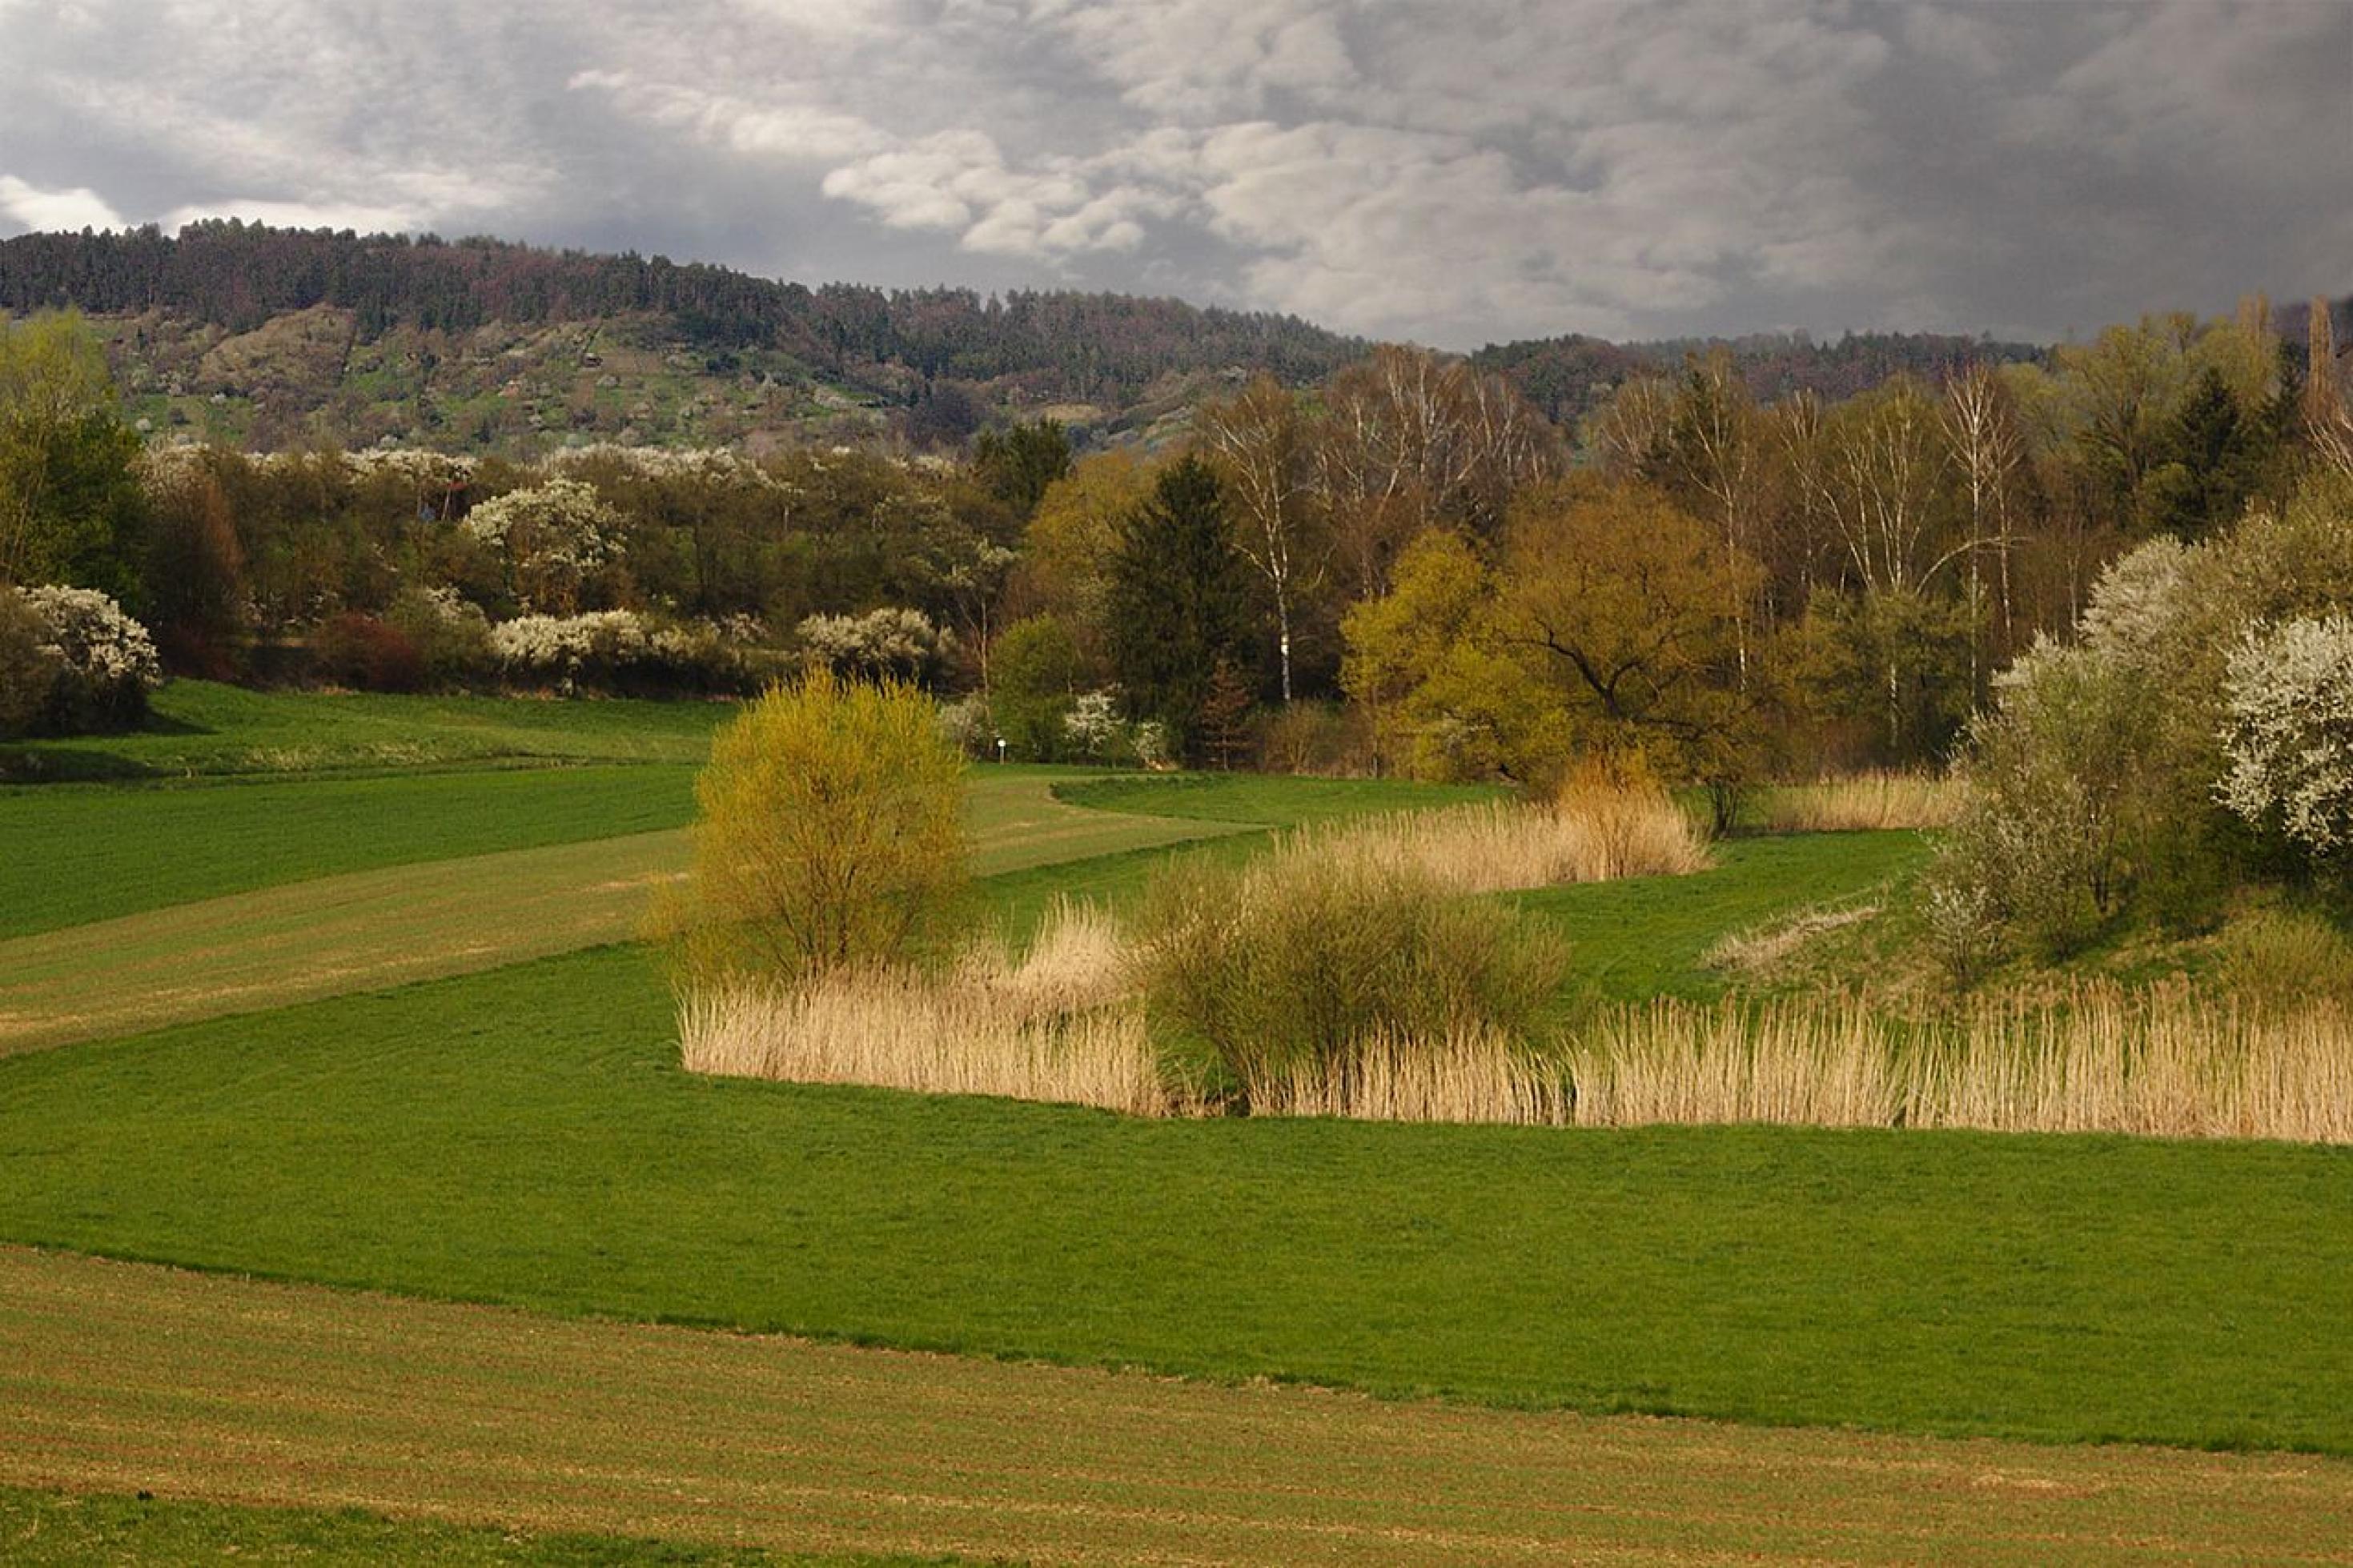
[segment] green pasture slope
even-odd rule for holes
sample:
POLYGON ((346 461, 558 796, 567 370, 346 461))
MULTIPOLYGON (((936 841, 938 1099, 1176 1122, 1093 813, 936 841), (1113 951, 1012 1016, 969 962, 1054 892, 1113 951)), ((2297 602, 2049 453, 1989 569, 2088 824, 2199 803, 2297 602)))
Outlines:
POLYGON ((681 762, 298 780, 208 780, 195 785, 41 785, 0 789, 0 830, 12 852, 0 857, 0 938, 60 928, 280 885, 361 871, 680 828, 692 819, 695 765, 681 762))
MULTIPOLYGON (((2353 1150, 2095 1138, 1717 1129, 1609 1132, 1267 1121, 1145 1122, 1047 1106, 693 1079, 678 1069, 669 996, 643 952, 625 944, 0 1060, 0 1240, 410 1293, 1225 1378, 1287 1378, 1490 1402, 1943 1433, 2352 1451, 2353 1150)), ((284 763, 271 782, 61 788, 0 795, 0 827, 34 862, 10 869, 9 930, 42 933, 105 913, 195 920, 174 900, 314 887, 319 874, 446 876, 490 842, 591 847, 684 810, 684 779, 714 713, 659 710, 639 736, 626 704, 381 704, 195 690, 164 706, 182 731, 115 741, 111 756, 236 772, 284 763), (124 843, 77 879, 69 853, 113 826, 124 843), (202 826, 244 852, 179 849, 202 826), (353 827, 359 801, 379 802, 388 826, 353 827), (435 822, 468 789, 470 825, 435 822)), ((1060 891, 1132 891, 1184 824, 1208 833, 1456 797, 1400 786, 1252 779, 1087 781, 980 770, 976 819, 1003 835, 983 908, 1018 924, 1060 891)), ((1915 835, 1734 841, 1702 876, 1525 895, 1575 945, 1580 986, 1608 995, 1714 993, 1696 955, 1723 932, 1905 879, 1923 851, 1915 835)), ((1179 853, 1246 854, 1247 831, 1179 853)))

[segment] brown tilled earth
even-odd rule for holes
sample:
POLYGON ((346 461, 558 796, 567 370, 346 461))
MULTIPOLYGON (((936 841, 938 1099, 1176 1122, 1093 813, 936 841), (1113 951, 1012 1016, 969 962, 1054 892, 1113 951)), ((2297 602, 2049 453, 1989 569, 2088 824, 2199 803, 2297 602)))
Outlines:
POLYGON ((2353 1463, 2333 1458, 2013 1445, 1403 1404, 1301 1388, 1206 1385, 1135 1374, 964 1360, 665 1327, 571 1321, 0 1247, 0 1484, 264 1504, 362 1508, 398 1516, 796 1549, 957 1553, 1052 1563, 1495 1563, 1576 1561, 2353 1562, 2353 1463))

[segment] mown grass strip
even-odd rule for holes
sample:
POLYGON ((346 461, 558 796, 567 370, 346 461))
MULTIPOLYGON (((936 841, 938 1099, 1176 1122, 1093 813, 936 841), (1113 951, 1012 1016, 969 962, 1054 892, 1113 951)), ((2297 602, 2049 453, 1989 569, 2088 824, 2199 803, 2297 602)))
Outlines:
MULTIPOLYGON (((0 1055, 481 970, 631 938, 640 928, 654 885, 683 871, 689 854, 686 834, 675 830, 403 866, 311 879, 0 942, 0 1055)), ((1224 825, 1085 811, 1053 800, 1049 778, 1011 773, 976 776, 969 796, 976 868, 982 875, 1233 832, 1224 825)))
POLYGON ((1382 812, 1414 810, 1501 798, 1508 793, 1497 786, 1433 784, 1398 780, 1335 779, 1230 773, 1082 778, 1057 784, 1054 794, 1061 801, 1096 810, 1282 827, 1382 812))
POLYGON ((1466 1562, 1807 1560, 1968 1562, 2309 1560, 2353 1536, 2353 1464, 2117 1448, 2063 1449, 1470 1409, 1268 1387, 1211 1387, 1152 1378, 527 1315, 238 1280, 10 1249, 0 1264, 0 1481, 317 1508, 351 1507, 474 1524, 798 1549, 960 1554, 1061 1563, 1450 1563, 1466 1562))
POLYGON ((1273 1377, 1486 1402, 2029 1438, 2353 1450, 2353 1340, 2338 1325, 2353 1289, 2353 1150, 2102 1137, 1665 1128, 1622 1132, 1302 1121, 1154 1122, 1037 1105, 691 1078, 678 1068, 670 999, 642 953, 616 950, 0 1062, 0 1238, 201 1266, 638 1320, 661 1319, 1223 1378, 1273 1377))
POLYGON ((281 781, 212 781, 184 786, 47 785, 0 791, 0 940, 321 877, 683 827, 692 817, 695 768, 680 763, 281 781))

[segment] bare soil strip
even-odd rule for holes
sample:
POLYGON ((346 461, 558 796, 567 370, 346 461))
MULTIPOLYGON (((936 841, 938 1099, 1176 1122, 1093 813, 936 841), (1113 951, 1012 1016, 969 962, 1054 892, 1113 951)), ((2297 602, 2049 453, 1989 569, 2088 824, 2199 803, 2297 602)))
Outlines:
POLYGON ((0 1248, 0 1484, 274 1505, 363 1508, 396 1516, 805 1550, 940 1552, 1076 1563, 1843 1561, 1980 1563, 2353 1560, 2353 1463, 2315 1458, 2028 1446, 1399 1404, 1301 1388, 1210 1386, 1133 1374, 990 1363, 664 1327, 577 1321, 0 1248))
MULTIPOLYGON (((633 937, 657 882, 681 873, 690 855, 684 831, 665 831, 377 869, 295 882, 0 942, 0 1056, 511 964, 633 937)), ((1044 778, 980 779, 972 792, 976 869, 985 874, 1243 830, 1232 825, 1096 812, 1055 801, 1044 778)))

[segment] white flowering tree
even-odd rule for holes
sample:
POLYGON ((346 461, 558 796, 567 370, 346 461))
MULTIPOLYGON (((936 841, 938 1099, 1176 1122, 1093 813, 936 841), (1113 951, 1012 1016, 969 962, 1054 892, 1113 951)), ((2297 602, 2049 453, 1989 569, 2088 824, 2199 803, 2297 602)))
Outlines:
POLYGON ((2225 807, 2259 828, 2275 832, 2315 859, 2334 857, 2353 844, 2353 619, 2340 614, 2250 628, 2231 653, 2226 671, 2223 744, 2228 767, 2215 792, 2225 807))
POLYGON ((58 732, 125 727, 136 723, 145 711, 148 695, 162 682, 162 667, 155 646, 146 628, 103 592, 60 586, 44 586, 23 590, 20 598, 38 626, 38 648, 53 679, 36 722, 58 732))
POLYGON ((518 685, 543 687, 569 693, 583 684, 604 684, 648 658, 654 650, 653 639, 641 619, 628 611, 603 611, 568 616, 523 616, 491 627, 490 645, 510 679, 518 685))
POLYGON ((955 643, 952 634, 935 626, 926 616, 915 609, 885 607, 860 616, 812 616, 803 620, 797 629, 801 642, 812 658, 839 675, 919 680, 934 672, 938 665, 952 654, 955 643))
POLYGON ((582 585, 593 573, 619 557, 621 520, 588 483, 558 476, 482 503, 470 511, 462 524, 467 533, 499 552, 505 565, 508 590, 526 614, 567 616, 579 609, 582 585))
POLYGON ((1061 721, 1064 731, 1071 742, 1090 761, 1100 760, 1119 733, 1120 724, 1113 694, 1103 689, 1080 694, 1061 721))

